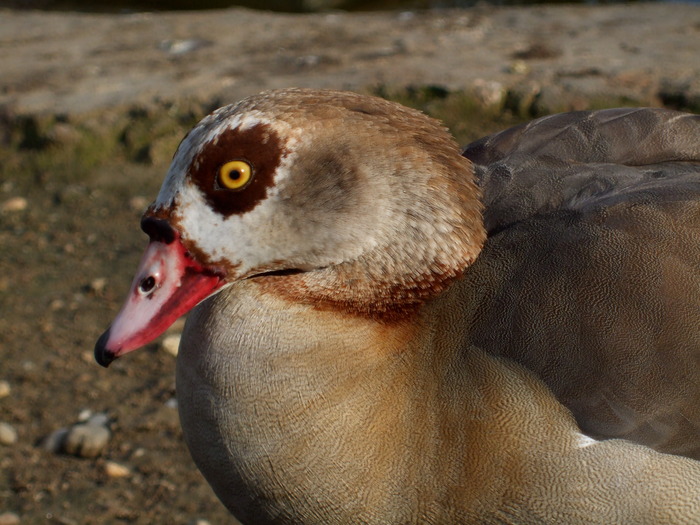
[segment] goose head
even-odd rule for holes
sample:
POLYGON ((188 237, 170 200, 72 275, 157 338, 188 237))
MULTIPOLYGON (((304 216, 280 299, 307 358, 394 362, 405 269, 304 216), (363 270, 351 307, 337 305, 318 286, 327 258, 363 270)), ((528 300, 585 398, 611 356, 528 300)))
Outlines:
POLYGON ((462 156, 456 143, 442 125, 419 112, 379 99, 346 92, 289 89, 264 93, 220 109, 206 117, 181 141, 157 198, 144 215, 141 226, 150 239, 122 309, 94 348, 97 361, 105 367, 115 358, 152 341, 182 315, 215 293, 244 279, 278 282, 283 279, 290 300, 305 302, 319 308, 334 308, 345 314, 387 319, 410 311, 445 288, 475 259, 485 239, 479 195, 470 162, 462 156))

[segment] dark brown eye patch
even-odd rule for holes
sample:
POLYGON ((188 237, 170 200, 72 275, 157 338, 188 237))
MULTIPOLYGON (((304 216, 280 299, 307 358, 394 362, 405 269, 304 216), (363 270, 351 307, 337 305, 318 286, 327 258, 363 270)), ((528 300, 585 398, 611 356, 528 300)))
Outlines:
POLYGON ((268 189, 274 185, 274 174, 286 152, 278 135, 271 127, 265 124, 258 124, 244 129, 232 129, 224 131, 207 143, 193 160, 187 174, 204 195, 207 202, 213 210, 225 217, 249 212, 266 198, 268 189), (221 167, 236 159, 243 159, 255 168, 255 175, 244 188, 236 192, 226 191, 217 181, 221 167))

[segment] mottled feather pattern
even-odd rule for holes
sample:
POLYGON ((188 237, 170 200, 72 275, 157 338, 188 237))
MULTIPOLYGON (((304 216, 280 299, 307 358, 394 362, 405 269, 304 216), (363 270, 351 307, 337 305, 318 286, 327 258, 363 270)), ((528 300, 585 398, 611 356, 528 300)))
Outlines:
MULTIPOLYGON (((414 110, 376 98, 336 91, 289 89, 262 93, 207 116, 182 142, 147 220, 160 221, 153 242, 176 245, 190 259, 227 282, 191 310, 182 338, 177 367, 178 404, 185 438, 194 460, 224 504, 242 523, 269 524, 645 524, 700 522, 700 198, 700 118, 662 109, 624 109, 569 113, 542 118, 477 141, 462 152, 442 124, 414 110), (216 169, 230 160, 244 160, 254 168, 253 180, 239 191, 226 191, 216 185, 216 169)), ((107 346, 97 349, 104 362, 115 357, 107 346)))

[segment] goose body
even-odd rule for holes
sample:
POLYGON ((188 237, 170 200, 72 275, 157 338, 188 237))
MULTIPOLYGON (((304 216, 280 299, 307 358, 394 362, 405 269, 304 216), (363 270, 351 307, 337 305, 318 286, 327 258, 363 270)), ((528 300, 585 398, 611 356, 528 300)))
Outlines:
POLYGON ((700 462, 698 341, 700 330, 697 229, 700 224, 700 154, 698 117, 660 110, 619 110, 559 115, 510 130, 469 145, 464 155, 441 125, 417 112, 379 99, 334 91, 286 90, 265 93, 212 113, 183 140, 157 199, 146 213, 141 227, 152 237, 124 307, 95 348, 102 365, 150 340, 191 307, 178 356, 177 383, 181 422, 193 458, 223 503, 244 523, 700 523, 700 462))

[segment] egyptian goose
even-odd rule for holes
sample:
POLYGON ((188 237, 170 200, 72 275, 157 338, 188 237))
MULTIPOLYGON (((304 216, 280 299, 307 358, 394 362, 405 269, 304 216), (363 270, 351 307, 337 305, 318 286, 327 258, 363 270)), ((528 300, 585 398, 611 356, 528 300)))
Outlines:
POLYGON ((669 111, 649 109, 571 113, 540 119, 469 145, 464 156, 439 122, 397 104, 351 93, 292 89, 264 93, 216 111, 194 128, 181 143, 158 197, 141 222, 150 239, 125 305, 94 350, 101 365, 152 340, 190 308, 176 367, 181 423, 193 458, 224 504, 244 523, 437 523, 636 523, 700 523, 700 461, 655 451, 652 447, 699 457, 699 336, 700 118, 669 111))

